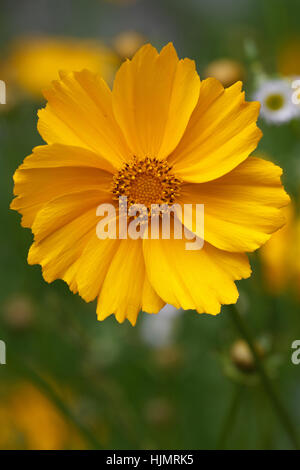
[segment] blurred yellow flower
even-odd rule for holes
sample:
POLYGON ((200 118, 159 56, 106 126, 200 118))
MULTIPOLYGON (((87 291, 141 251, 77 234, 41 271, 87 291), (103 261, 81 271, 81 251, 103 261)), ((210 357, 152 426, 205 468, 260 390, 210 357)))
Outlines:
POLYGON ((240 80, 244 81, 246 74, 244 67, 238 62, 234 60, 225 58, 221 58, 214 61, 207 65, 203 72, 204 78, 213 77, 217 79, 222 83, 225 88, 232 85, 236 82, 240 80))
POLYGON ((291 39, 281 47, 278 56, 278 70, 282 75, 287 76, 300 76, 300 37, 296 37, 291 39))
POLYGON ((137 51, 146 41, 145 37, 139 33, 134 31, 124 31, 116 36, 113 42, 114 48, 120 57, 125 58, 131 58, 137 51))
POLYGON ((42 89, 48 86, 58 75, 58 70, 73 71, 80 71, 83 69, 87 69, 93 72, 101 74, 108 82, 112 81, 115 71, 119 64, 119 60, 115 53, 100 42, 92 39, 59 38, 53 37, 36 36, 34 37, 21 37, 12 44, 11 51, 7 62, 5 68, 8 79, 17 85, 27 93, 35 97, 40 98, 42 89))
POLYGON ((296 218, 295 209, 294 205, 290 204, 285 209, 287 222, 285 226, 275 233, 265 245, 260 252, 264 277, 266 281, 268 289, 273 293, 280 293, 290 285, 294 287, 299 291, 300 283, 300 220, 296 218))
MULTIPOLYGON (((255 126, 260 104, 245 102, 241 81, 226 89, 214 77, 200 82, 194 62, 188 59, 179 60, 172 44, 168 45, 159 53, 149 44, 140 49, 132 60, 127 60, 118 70, 112 92, 103 80, 89 71, 64 74, 44 92, 48 103, 45 109, 40 110, 38 128, 47 145, 35 148, 14 175, 16 197, 10 206, 23 215, 22 226, 31 228, 35 239, 28 256, 29 264, 41 263, 45 280, 51 282, 58 278, 65 280, 73 292, 77 292, 88 302, 98 297, 97 313, 99 321, 114 313, 120 323, 126 319, 135 324, 139 310, 155 314, 166 304, 213 314, 219 313, 222 304, 236 303, 239 294, 234 281, 250 276, 251 271, 246 253, 255 250, 268 240, 273 233, 285 223, 281 208, 290 201, 280 182, 282 170, 270 162, 249 155, 256 147, 262 132, 255 126), (189 205, 205 204, 205 242, 202 250, 186 250, 185 239, 111 239, 99 240, 96 233, 97 222, 96 208, 102 203, 116 204, 119 195, 127 196, 130 204, 142 203, 148 207, 155 203, 189 205)), ((196 235, 201 236, 197 230, 178 211, 177 216, 196 235)))
POLYGON ((72 432, 52 403, 38 390, 29 383, 23 383, 18 385, 6 398, 1 397, 0 412, 1 421, 0 438, 0 449, 19 449, 48 450, 63 449, 67 444, 72 432))

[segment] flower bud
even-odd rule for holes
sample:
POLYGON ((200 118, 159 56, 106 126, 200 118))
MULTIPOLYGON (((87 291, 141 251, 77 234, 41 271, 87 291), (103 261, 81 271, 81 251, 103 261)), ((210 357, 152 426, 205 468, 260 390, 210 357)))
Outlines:
POLYGON ((3 308, 3 314, 4 320, 9 327, 16 329, 24 329, 30 326, 33 320, 33 314, 34 308, 32 303, 30 299, 24 296, 19 295, 9 299, 5 304, 3 308))
MULTIPOLYGON (((255 369, 255 361, 252 352, 247 344, 244 340, 240 339, 235 341, 231 348, 230 353, 231 359, 235 366, 240 370, 244 372, 253 372, 255 369)), ((257 352, 261 358, 264 354, 262 347, 256 342, 255 347, 257 352)))
POLYGON ((167 424, 171 421, 173 414, 173 410, 169 402, 165 398, 161 397, 156 398, 152 399, 147 403, 145 410, 145 416, 147 421, 151 424, 157 426, 163 426, 167 424))

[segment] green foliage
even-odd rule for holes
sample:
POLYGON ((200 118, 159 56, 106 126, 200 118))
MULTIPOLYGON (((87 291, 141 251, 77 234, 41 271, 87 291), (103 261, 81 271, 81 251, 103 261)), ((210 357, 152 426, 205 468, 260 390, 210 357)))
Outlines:
MULTIPOLYGON (((218 317, 186 312, 179 316, 171 345, 157 350, 144 343, 141 336, 141 325, 146 314, 141 314, 134 329, 127 323, 120 325, 112 317, 101 323, 96 320, 95 303, 88 304, 70 292, 61 280, 49 285, 42 279, 40 267, 27 265, 26 259, 32 236, 30 231, 20 226, 20 216, 9 209, 13 186, 12 175, 25 156, 41 141, 36 129, 38 102, 22 101, 10 110, 0 110, 0 176, 1 192, 0 207, 1 219, 0 242, 0 338, 7 343, 7 366, 0 366, 1 396, 4 404, 7 390, 12 390, 19 382, 30 381, 52 401, 65 421, 81 435, 85 446, 115 449, 215 449, 218 445, 237 385, 243 387, 222 444, 227 448, 248 449, 273 449, 290 448, 291 444, 257 378, 252 380, 232 364, 229 353, 232 344, 239 336, 225 307, 218 317), (11 303, 16 297, 30 309, 29 321, 20 327, 10 321, 11 303), (73 400, 67 398, 70 392, 73 400)), ((222 56, 240 60, 248 67, 244 44, 249 37, 256 42, 259 60, 267 72, 275 73, 278 48, 297 30, 300 11, 300 3, 292 0, 245 2, 246 8, 233 8, 242 2, 219 1, 220 11, 207 5, 217 3, 188 0, 142 1, 126 7, 92 1, 86 13, 86 2, 73 0, 73 15, 69 16, 67 29, 60 31, 60 22, 55 20, 47 25, 47 32, 85 36, 102 34, 95 19, 100 12, 104 34, 108 39, 120 30, 135 29, 145 34, 151 42, 158 44, 173 40, 182 55, 195 58, 200 72, 210 61, 222 56), (145 12, 152 12, 150 29, 142 19, 145 12)), ((291 292, 275 298, 266 293, 257 256, 252 256, 253 273, 252 279, 238 283, 242 298, 238 304, 257 340, 268 339, 267 359, 270 375, 294 421, 298 425, 300 418, 298 392, 300 381, 300 369, 291 363, 291 342, 300 337, 299 305, 291 292)), ((261 123, 264 134, 259 150, 268 153, 285 171, 284 181, 290 193, 298 198, 300 173, 300 122, 294 121, 278 128, 261 123)), ((6 25, 0 36, 3 51, 17 33, 12 12, 1 22, 6 25)), ((48 8, 58 8, 59 1, 51 1, 48 8)), ((71 440, 65 444, 66 448, 77 447, 71 440)), ((25 25, 29 34, 33 28, 25 25)), ((251 90, 251 75, 247 79, 251 90)))

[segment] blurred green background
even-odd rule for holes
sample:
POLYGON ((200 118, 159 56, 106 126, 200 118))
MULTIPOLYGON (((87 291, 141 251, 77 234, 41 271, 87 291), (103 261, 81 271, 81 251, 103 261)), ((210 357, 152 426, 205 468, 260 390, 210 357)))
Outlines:
MULTIPOLYGON (((166 341, 148 341, 145 331, 156 336, 158 328, 141 312, 135 329, 127 322, 120 325, 111 317, 101 323, 96 320, 95 303, 88 304, 70 292, 61 280, 49 285, 43 280, 39 266, 28 266, 26 260, 32 237, 30 230, 20 227, 20 216, 9 209, 12 193, 14 171, 33 147, 42 143, 36 128, 37 110, 45 102, 16 91, 15 103, 0 106, 1 243, 0 248, 0 337, 7 345, 7 365, 0 365, 0 448, 15 449, 49 448, 62 449, 98 448, 115 449, 283 449, 293 447, 254 371, 232 362, 232 347, 240 337, 226 307, 218 317, 187 312, 176 314, 166 341)), ((254 89, 255 63, 271 76, 279 72, 280 50, 299 33, 300 2, 296 0, 141 0, 134 1, 66 0, 0 0, 0 53, 3 64, 10 53, 10 44, 18 37, 36 34, 50 36, 99 39, 117 53, 115 39, 120 33, 135 31, 158 48, 172 40, 180 56, 194 58, 201 77, 211 62, 224 57, 237 61, 245 70, 245 89, 249 99, 254 89)), ((290 284, 276 293, 267 290, 259 255, 251 256, 253 278, 237 283, 241 296, 238 307, 264 351, 266 367, 300 435, 300 367, 291 363, 291 343, 300 336, 300 310, 296 292, 290 284)), ((300 122, 296 120, 278 127, 259 122, 264 134, 258 150, 283 167, 285 187, 295 200, 299 199, 300 177, 300 122)), ((7 81, 7 91, 13 97, 14 85, 7 81)), ((0 79, 5 79, 6 69, 0 67, 0 79)))

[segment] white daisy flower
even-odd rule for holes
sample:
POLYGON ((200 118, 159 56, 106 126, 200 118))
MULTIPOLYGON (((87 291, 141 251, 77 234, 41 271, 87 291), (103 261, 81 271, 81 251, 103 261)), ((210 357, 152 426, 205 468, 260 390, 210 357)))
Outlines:
POLYGON ((295 76, 291 78, 291 85, 293 90, 292 95, 292 102, 297 106, 299 114, 300 116, 300 76, 295 76))
POLYGON ((142 338, 144 342, 153 348, 157 348, 165 346, 172 344, 174 338, 175 328, 176 321, 178 316, 182 311, 181 309, 177 309, 171 305, 168 304, 163 307, 161 311, 157 314, 146 315, 143 319, 140 332, 142 338))
POLYGON ((299 116, 299 106, 294 103, 292 98, 294 92, 290 80, 280 79, 264 81, 254 95, 254 100, 261 102, 261 109, 260 114, 267 122, 275 124, 281 124, 289 121, 294 118, 299 116))

